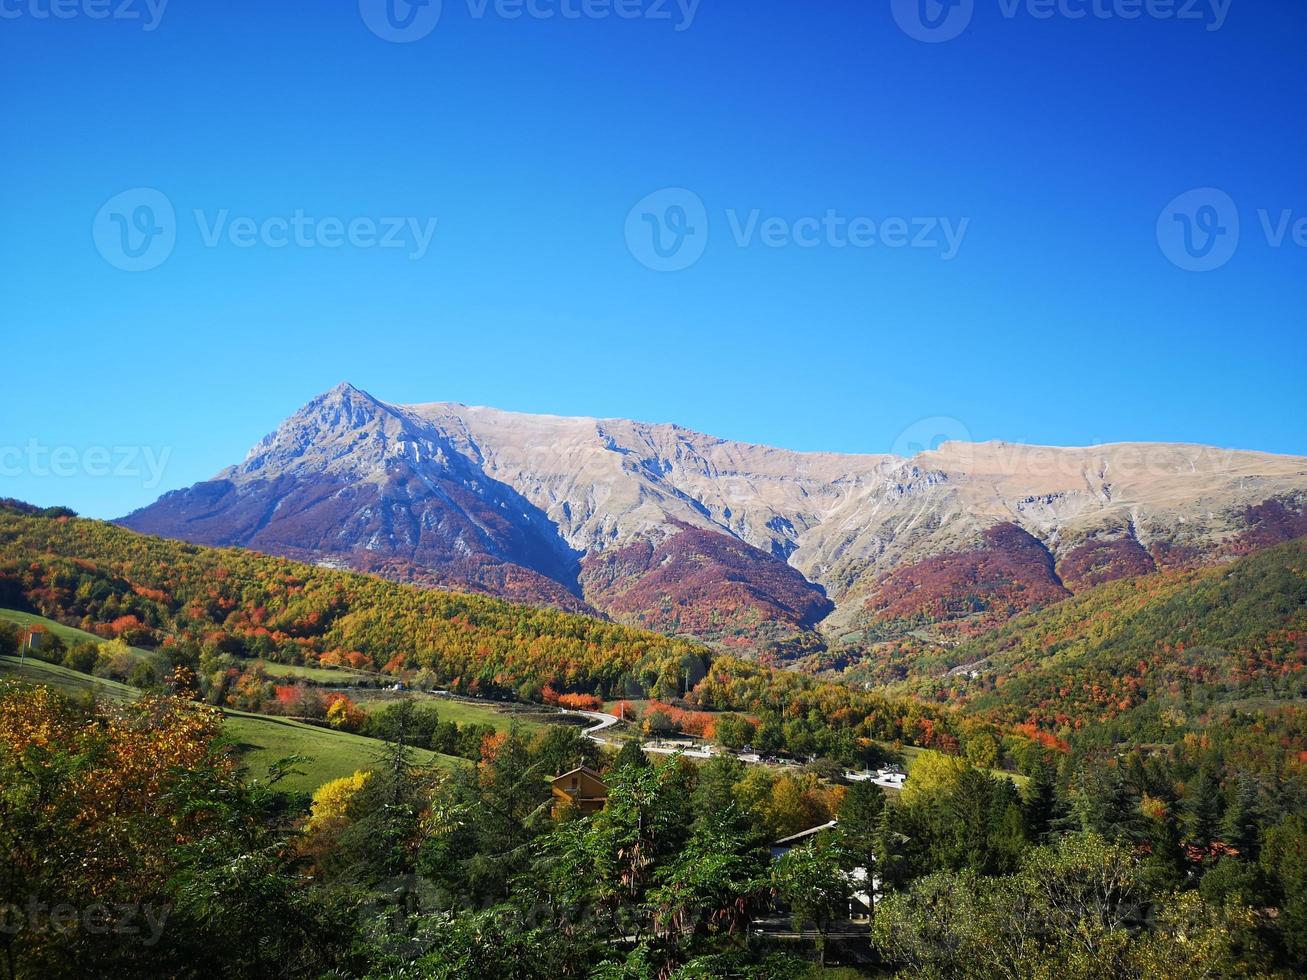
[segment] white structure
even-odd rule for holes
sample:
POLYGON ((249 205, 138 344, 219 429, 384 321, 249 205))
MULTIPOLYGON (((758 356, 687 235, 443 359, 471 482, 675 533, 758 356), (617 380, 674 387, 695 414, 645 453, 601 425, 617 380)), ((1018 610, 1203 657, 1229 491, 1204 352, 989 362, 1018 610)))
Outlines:
POLYGON ((844 777, 851 782, 861 782, 870 781, 881 787, 900 790, 904 787, 907 777, 901 770, 894 767, 872 771, 846 771, 844 777))
MULTIPOLYGON (((851 920, 860 921, 868 919, 874 903, 872 896, 878 890, 879 884, 875 878, 870 876, 867 869, 859 866, 848 871, 847 878, 853 885, 852 898, 848 914, 851 920)), ((781 839, 773 843, 770 848, 772 860, 776 861, 791 850, 809 843, 820 834, 835 829, 838 825, 838 820, 832 820, 824 824, 816 826, 781 839)))

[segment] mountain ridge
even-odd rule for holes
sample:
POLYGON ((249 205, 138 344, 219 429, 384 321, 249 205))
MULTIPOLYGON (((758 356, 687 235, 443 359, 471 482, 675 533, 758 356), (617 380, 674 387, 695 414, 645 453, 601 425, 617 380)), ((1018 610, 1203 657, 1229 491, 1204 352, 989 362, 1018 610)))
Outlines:
POLYGON ((1307 533, 1307 458, 1175 443, 1119 443, 1088 447, 1045 447, 1006 442, 946 442, 911 456, 793 451, 714 437, 671 423, 516 413, 452 402, 392 405, 346 383, 316 397, 253 447, 244 461, 119 520, 126 527, 207 544, 242 545, 287 556, 337 562, 410 580, 609 615, 624 622, 748 648, 846 634, 891 621, 1000 619, 1103 581, 1167 567, 1218 560, 1307 533), (1024 534, 1048 553, 1051 579, 1044 579, 1024 534))

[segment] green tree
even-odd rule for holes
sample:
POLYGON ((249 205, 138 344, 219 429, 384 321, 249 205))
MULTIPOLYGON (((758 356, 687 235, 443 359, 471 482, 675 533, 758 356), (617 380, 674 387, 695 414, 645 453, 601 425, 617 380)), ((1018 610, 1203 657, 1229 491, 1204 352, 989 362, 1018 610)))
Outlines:
POLYGON ((729 811, 742 821, 746 821, 746 813, 736 804, 736 785, 745 777, 747 770, 745 764, 731 756, 716 756, 703 764, 699 770, 697 783, 693 791, 692 800, 696 828, 729 811))
POLYGON ((837 813, 839 836, 845 849, 856 856, 859 866, 872 870, 876 860, 876 841, 883 812, 886 806, 884 792, 871 781, 863 781, 850 784, 837 813))
POLYGON ((1298 970, 1307 972, 1307 816, 1302 813, 1292 813, 1267 832, 1259 858, 1261 868, 1272 884, 1280 910, 1277 923, 1285 949, 1291 962, 1298 970))
POLYGON ((1222 803, 1219 779, 1214 769, 1205 765, 1187 790, 1184 808, 1184 827, 1186 840, 1195 847, 1206 849, 1221 836, 1222 803))
POLYGON ((787 851, 775 864, 773 870, 773 886, 789 910, 796 932, 810 926, 816 930, 819 963, 824 968, 828 934, 832 923, 848 916, 854 888, 849 871, 855 861, 842 847, 835 835, 787 851))
POLYGON ((738 750, 752 743, 756 732, 756 726, 747 718, 738 714, 728 713, 717 719, 715 727, 715 739, 722 746, 734 750, 738 750))
POLYGON ((649 764, 648 759, 642 747, 642 740, 638 736, 625 741, 613 761, 611 767, 614 771, 629 766, 637 768, 646 768, 649 764))
POLYGON ((1057 797, 1056 774, 1052 766, 1045 760, 1041 759, 1035 765, 1023 794, 1023 810, 1027 836, 1035 842, 1042 842, 1050 832, 1057 814, 1057 797))
POLYGON ((1220 827, 1220 839, 1237 850, 1244 859, 1255 862, 1257 858, 1263 816, 1257 783, 1250 775, 1246 774, 1238 780, 1230 804, 1227 808, 1220 827))
POLYGON ((697 826, 685 845, 655 877, 657 885, 648 895, 655 931, 663 949, 663 971, 688 959, 694 948, 718 936, 735 937, 743 931, 760 902, 769 876, 769 855, 754 844, 733 804, 727 803, 726 808, 711 815, 697 826))

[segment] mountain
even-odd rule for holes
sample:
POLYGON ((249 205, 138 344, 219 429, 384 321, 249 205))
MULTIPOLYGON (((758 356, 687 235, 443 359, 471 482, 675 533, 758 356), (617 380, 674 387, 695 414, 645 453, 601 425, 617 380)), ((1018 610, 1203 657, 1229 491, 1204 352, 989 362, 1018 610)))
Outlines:
POLYGON ((1258 713, 1300 704, 1307 691, 1307 539, 1299 539, 1240 558, 1218 568, 1167 571, 1150 577, 1112 582, 1090 589, 1057 606, 1028 612, 982 637, 913 664, 918 675, 903 690, 1014 723, 1030 723, 1049 730, 1109 723, 1141 740, 1166 741, 1195 716, 1232 709, 1258 713))
POLYGON ((622 622, 744 647, 878 639, 934 624, 966 636, 1105 581, 1226 559, 1307 534, 1307 459, 1173 444, 1122 444, 1080 448, 950 442, 911 457, 802 453, 723 440, 669 424, 528 415, 451 403, 394 405, 344 384, 310 402, 251 450, 244 462, 120 520, 131 529, 206 544, 233 545, 365 570, 406 581, 486 592, 516 600, 603 613, 622 622))

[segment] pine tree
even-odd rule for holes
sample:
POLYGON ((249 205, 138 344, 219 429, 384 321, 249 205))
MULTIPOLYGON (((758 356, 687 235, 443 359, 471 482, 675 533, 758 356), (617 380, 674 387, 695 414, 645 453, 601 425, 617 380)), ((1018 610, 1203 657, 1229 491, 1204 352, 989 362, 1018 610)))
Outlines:
POLYGON ((907 864, 902 852, 901 836, 897 828, 897 811, 895 806, 887 803, 882 809, 878 820, 875 837, 875 876, 879 879, 881 892, 888 892, 896 889, 906 880, 907 864))
POLYGON ((845 848, 857 856, 860 866, 870 868, 875 860, 875 840, 882 813, 886 805, 883 791, 871 781, 853 783, 849 788, 837 813, 839 833, 845 848))
POLYGON ((1186 841, 1192 845, 1205 850, 1220 837, 1221 830, 1222 804, 1219 781, 1214 771, 1205 765, 1189 788, 1184 807, 1185 818, 1184 822, 1186 841))
POLYGON ((1031 840, 1037 843, 1042 842, 1052 829, 1057 805, 1057 792, 1055 772, 1052 766, 1045 761, 1041 761, 1032 773, 1023 798, 1023 812, 1027 834, 1031 840))
POLYGON ((1233 797, 1221 824, 1220 839, 1238 851, 1245 860, 1255 861, 1257 857, 1260 829, 1262 821, 1262 810, 1257 784, 1251 776, 1245 775, 1239 781, 1233 797))
POLYGON ((638 768, 646 768, 650 765, 642 747, 642 743, 638 736, 625 742, 615 758, 612 765, 613 771, 620 770, 624 767, 631 766, 638 768))

